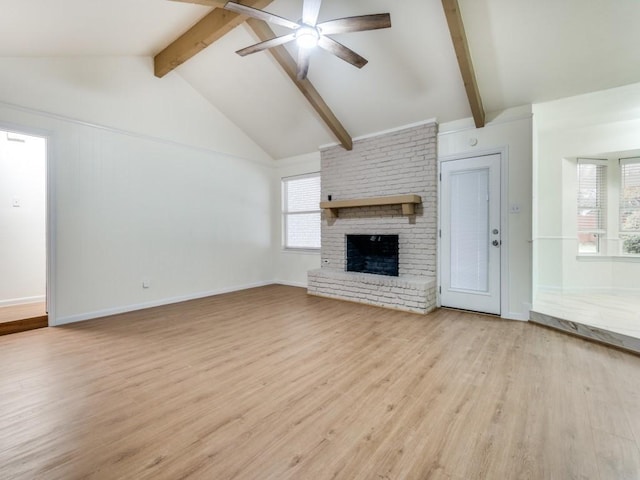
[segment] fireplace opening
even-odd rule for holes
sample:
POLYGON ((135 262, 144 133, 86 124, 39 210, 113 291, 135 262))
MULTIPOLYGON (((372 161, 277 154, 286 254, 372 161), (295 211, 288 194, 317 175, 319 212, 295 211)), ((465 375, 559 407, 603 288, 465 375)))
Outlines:
POLYGON ((395 276, 399 276, 398 262, 399 258, 398 239, 398 235, 383 235, 370 234, 366 235, 346 235, 347 271, 376 274, 380 275, 395 276))

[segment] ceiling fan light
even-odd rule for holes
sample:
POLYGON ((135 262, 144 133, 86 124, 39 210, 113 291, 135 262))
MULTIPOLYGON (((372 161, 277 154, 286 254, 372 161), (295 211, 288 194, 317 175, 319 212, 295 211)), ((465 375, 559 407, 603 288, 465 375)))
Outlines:
POLYGON ((317 46, 319 38, 319 33, 317 29, 309 26, 304 25, 297 29, 295 33, 296 42, 300 48, 304 48, 308 49, 317 46))

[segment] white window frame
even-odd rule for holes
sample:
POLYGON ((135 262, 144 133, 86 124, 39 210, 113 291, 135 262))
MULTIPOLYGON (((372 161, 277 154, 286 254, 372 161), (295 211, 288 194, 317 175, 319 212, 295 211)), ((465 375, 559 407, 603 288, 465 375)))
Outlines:
MULTIPOLYGON (((606 244, 605 240, 607 236, 608 217, 607 212, 609 202, 608 195, 609 190, 608 186, 609 178, 608 166, 610 161, 603 159, 578 158, 576 168, 578 176, 578 193, 580 190, 580 179, 579 175, 580 169, 580 165, 593 165, 604 168, 604 192, 598 192, 597 196, 602 203, 596 207, 600 212, 599 218, 601 223, 598 228, 586 230, 580 230, 578 224, 576 227, 578 255, 583 256, 598 256, 606 254, 606 244), (580 252, 580 242, 578 238, 579 234, 591 234, 595 236, 597 240, 596 245, 596 252, 580 252)), ((577 218, 582 207, 577 198, 576 201, 578 213, 577 218)))
POLYGON ((320 181, 320 172, 311 172, 313 173, 284 177, 281 178, 282 231, 282 239, 281 241, 283 250, 294 252, 301 252, 320 253, 320 246, 316 247, 301 247, 291 246, 287 244, 289 219, 291 216, 304 214, 317 213, 321 216, 320 201, 320 194, 318 198, 317 209, 302 211, 290 212, 287 210, 288 204, 288 199, 287 195, 288 191, 287 184, 289 182, 301 179, 317 177, 320 181))

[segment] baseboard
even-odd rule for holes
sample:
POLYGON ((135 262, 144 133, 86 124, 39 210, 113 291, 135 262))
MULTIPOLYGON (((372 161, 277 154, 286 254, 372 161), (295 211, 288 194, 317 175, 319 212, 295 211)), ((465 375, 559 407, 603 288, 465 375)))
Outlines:
POLYGON ((501 318, 508 319, 508 320, 525 321, 529 321, 529 313, 528 311, 525 313, 521 313, 509 312, 505 315, 501 315, 501 318))
POLYGON ((250 284, 219 289, 203 292, 178 296, 141 303, 95 311, 53 319, 49 319, 49 326, 58 326, 119 314, 150 308, 213 296, 238 291, 270 285, 274 283, 273 281, 264 281, 250 284))
POLYGON ((43 296, 38 296, 26 297, 4 300, 0 300, 0 307, 21 305, 33 303, 38 303, 46 301, 46 295, 41 295, 43 296))
POLYGON ((577 287, 573 288, 551 287, 539 287, 538 293, 575 295, 583 294, 612 295, 640 295, 640 288, 614 287, 577 287))
POLYGON ((558 294, 563 292, 563 287, 559 286, 539 285, 537 288, 537 292, 540 293, 558 293, 558 294))
POLYGON ((275 284, 288 286, 304 288, 307 288, 308 286, 306 282, 294 282, 278 280, 275 280, 273 283, 275 284))

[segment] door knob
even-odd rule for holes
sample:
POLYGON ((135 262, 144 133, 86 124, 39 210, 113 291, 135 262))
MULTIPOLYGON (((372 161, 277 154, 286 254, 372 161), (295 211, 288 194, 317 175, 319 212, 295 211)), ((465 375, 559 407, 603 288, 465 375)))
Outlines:
POLYGON ((497 235, 499 232, 499 230, 497 229, 493 229, 492 233, 495 235, 497 235))
POLYGON ((501 243, 497 240, 493 240, 492 243, 493 246, 498 247, 500 244, 501 243))

